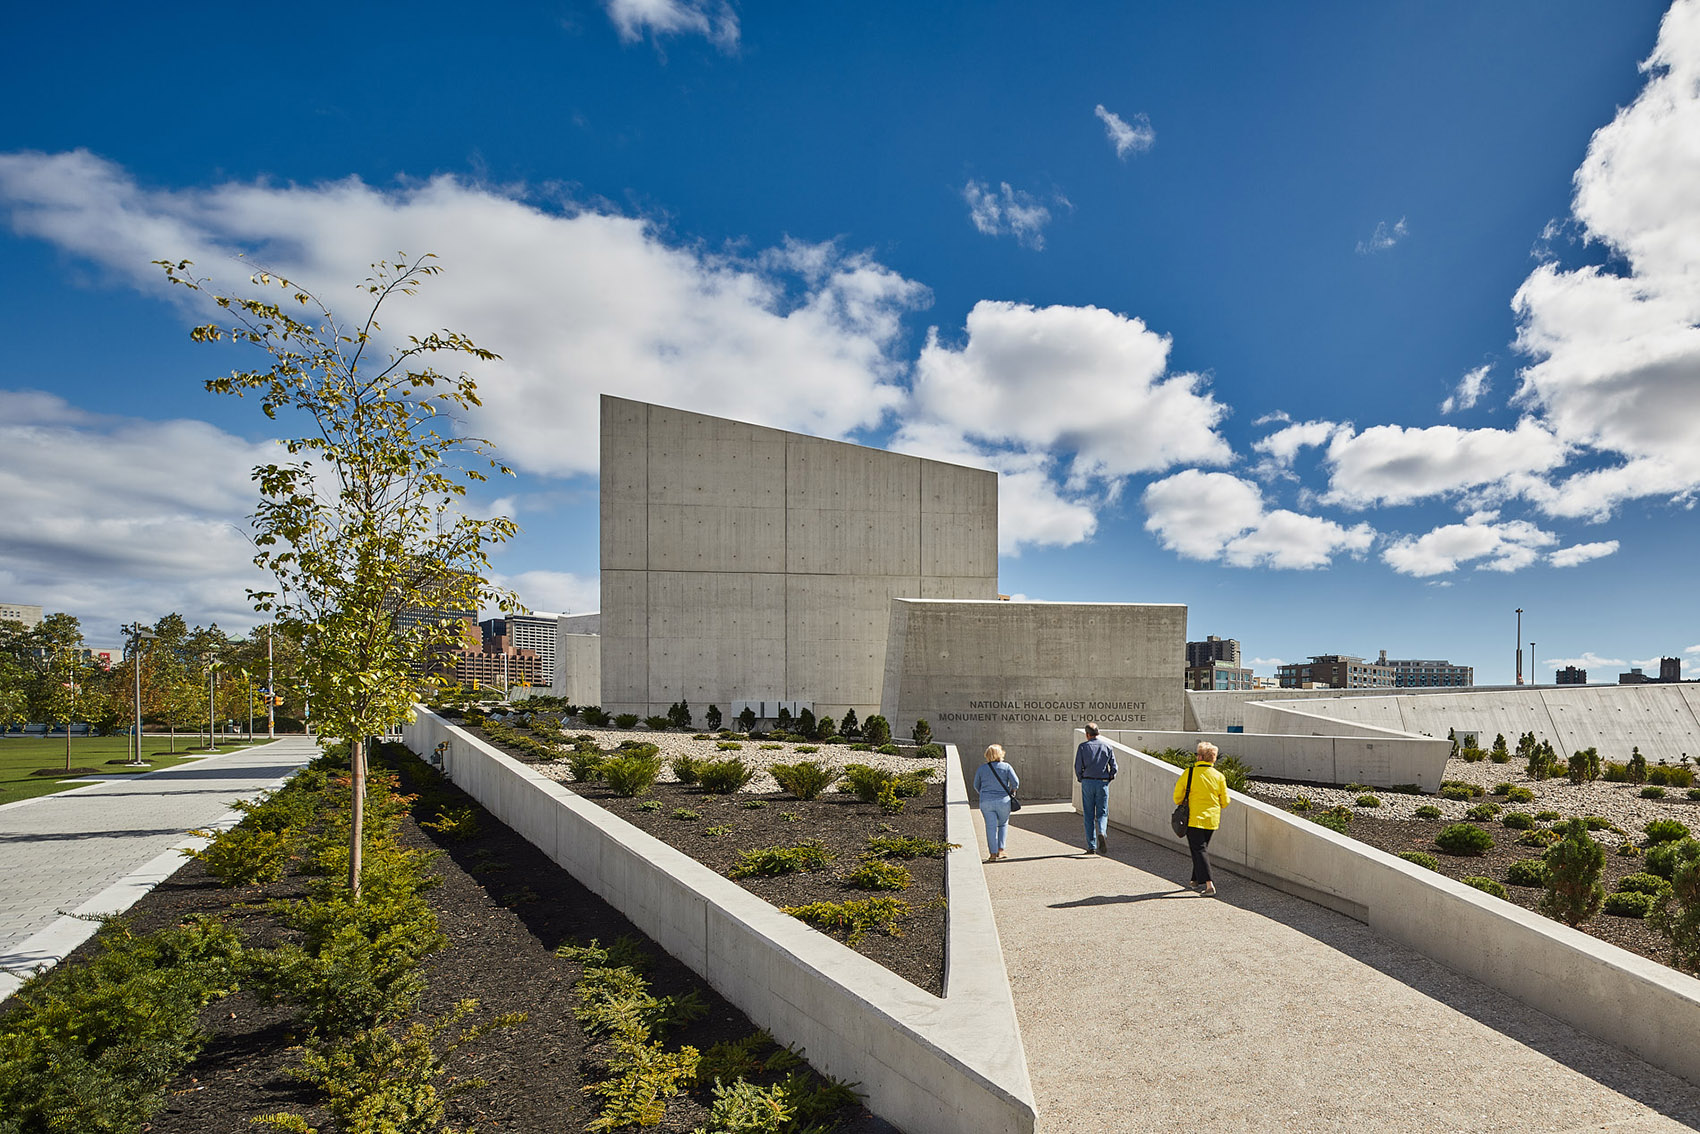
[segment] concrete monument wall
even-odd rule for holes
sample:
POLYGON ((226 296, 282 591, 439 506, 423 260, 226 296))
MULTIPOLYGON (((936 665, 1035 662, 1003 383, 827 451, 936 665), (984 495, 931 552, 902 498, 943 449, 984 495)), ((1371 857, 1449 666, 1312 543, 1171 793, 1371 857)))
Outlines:
POLYGON ((997 474, 604 395, 601 405, 601 705, 613 712, 658 713, 682 699, 699 713, 711 703, 724 709, 734 700, 802 700, 835 717, 853 706, 862 717, 878 709, 892 598, 996 598, 997 474))
POLYGON ((1104 729, 1178 730, 1182 727, 1186 607, 1181 605, 1153 604, 898 600, 891 603, 890 640, 881 705, 896 735, 905 738, 917 719, 928 719, 937 737, 959 746, 969 783, 987 744, 1001 743, 1022 781, 1022 796, 1034 799, 1067 799, 1072 785, 1070 732, 1085 722, 1096 721, 1104 729))
POLYGON ((555 678, 550 692, 574 704, 591 705, 599 703, 601 692, 601 640, 600 635, 562 632, 557 635, 555 678))

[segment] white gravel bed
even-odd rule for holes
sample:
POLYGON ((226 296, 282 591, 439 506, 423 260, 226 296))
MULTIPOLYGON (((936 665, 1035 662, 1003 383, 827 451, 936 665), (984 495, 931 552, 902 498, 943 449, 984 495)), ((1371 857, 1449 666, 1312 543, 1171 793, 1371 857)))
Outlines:
MULTIPOLYGON (((943 758, 883 754, 875 751, 853 752, 849 745, 746 740, 738 741, 741 751, 719 750, 720 737, 697 741, 691 733, 570 727, 562 729, 571 737, 589 734, 604 750, 612 750, 625 740, 636 740, 657 745, 663 766, 657 782, 678 782, 670 767, 674 756, 693 755, 701 759, 739 758, 757 771, 742 791, 752 793, 766 793, 781 790, 766 768, 774 764, 812 760, 828 768, 843 768, 846 764, 859 763, 894 772, 932 770, 931 783, 943 781, 943 758), (799 752, 798 748, 817 747, 814 753, 799 752)), ((544 776, 570 786, 573 782, 569 765, 565 759, 556 762, 533 765, 544 776)))
POLYGON ((1639 786, 1600 780, 1575 786, 1563 777, 1536 782, 1526 775, 1524 761, 1516 759, 1500 765, 1487 760, 1472 763, 1455 758, 1448 761, 1443 779, 1480 785, 1488 794, 1470 801, 1448 800, 1435 795, 1405 795, 1382 789, 1349 790, 1308 784, 1254 780, 1249 787, 1258 794, 1287 802, 1304 795, 1320 810, 1343 804, 1366 816, 1381 819, 1416 819, 1415 809, 1426 804, 1440 808, 1444 820, 1463 820, 1471 807, 1483 801, 1496 802, 1508 812, 1558 811, 1565 819, 1592 815, 1605 818, 1624 832, 1638 834, 1649 820, 1673 817, 1700 831, 1700 804, 1687 799, 1686 789, 1669 787, 1663 800, 1641 799, 1639 786), (1534 794, 1534 801, 1513 804, 1491 792, 1501 782, 1526 788, 1534 794), (1356 799, 1367 791, 1382 802, 1379 808, 1357 808, 1356 799))

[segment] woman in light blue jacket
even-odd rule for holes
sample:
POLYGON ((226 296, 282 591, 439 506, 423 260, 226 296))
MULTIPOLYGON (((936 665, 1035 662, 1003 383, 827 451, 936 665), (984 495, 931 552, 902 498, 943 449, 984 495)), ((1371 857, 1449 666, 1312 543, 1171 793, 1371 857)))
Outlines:
POLYGON ((1019 789, 1020 781, 1014 770, 1004 759, 1004 748, 994 743, 985 750, 985 763, 977 771, 973 785, 978 797, 986 828, 988 852, 987 863, 1005 859, 1004 850, 1013 794, 1019 789))

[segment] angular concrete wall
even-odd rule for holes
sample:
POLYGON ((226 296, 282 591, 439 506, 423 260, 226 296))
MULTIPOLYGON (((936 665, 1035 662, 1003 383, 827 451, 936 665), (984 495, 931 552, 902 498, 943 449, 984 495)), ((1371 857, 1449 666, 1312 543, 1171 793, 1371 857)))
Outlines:
MULTIPOLYGON (((1541 916, 1236 793, 1210 846, 1212 860, 1258 881, 1341 912, 1439 962, 1691 1082, 1700 1083, 1700 1047, 1691 1041, 1700 1033, 1700 981, 1541 916)), ((1169 830, 1172 794, 1182 770, 1124 747, 1118 755, 1122 773, 1110 789, 1108 812, 1112 824, 1171 848, 1185 847, 1169 830)))
POLYGON ((1414 784, 1431 793, 1439 791, 1450 749, 1449 742, 1366 728, 1353 735, 1351 725, 1340 726, 1321 717, 1308 719, 1346 730, 1346 735, 1283 731, 1230 733, 1222 732, 1103 731, 1103 737, 1143 752, 1179 748, 1192 751, 1201 740, 1215 744, 1222 754, 1238 757, 1256 776, 1328 784, 1358 783, 1381 788, 1414 784))
POLYGON ((570 633, 562 632, 557 634, 555 676, 550 693, 579 705, 591 705, 599 703, 601 686, 601 637, 592 633, 570 633))
POLYGON ((802 1050, 817 1070, 858 1085, 870 1109, 910 1134, 1033 1134, 1037 1113, 989 895, 977 856, 972 813, 954 761, 947 761, 947 836, 956 847, 947 858, 946 997, 934 997, 836 940, 800 922, 694 860, 420 707, 402 737, 416 754, 441 749, 450 779, 616 909, 780 1041, 802 1050))
POLYGON ((1552 743, 1561 756, 1594 746, 1605 760, 1626 761, 1635 746, 1651 761, 1679 762, 1686 753, 1690 760, 1700 759, 1700 685, 1674 685, 1495 688, 1455 692, 1413 692, 1394 694, 1330 690, 1289 690, 1252 693, 1190 692, 1187 696, 1187 727, 1218 732, 1237 725, 1251 729, 1260 706, 1281 706, 1322 717, 1442 738, 1450 732, 1475 733, 1485 748, 1501 733, 1512 746, 1525 731, 1552 743))
POLYGON ((612 712, 658 713, 680 699, 699 709, 737 699, 806 701, 835 718, 852 706, 863 716, 878 710, 891 600, 896 597, 996 598, 997 482, 993 473, 606 396, 602 400, 601 570, 603 651, 601 704, 612 712))
POLYGON ((1059 746, 1082 722, 1096 721, 1106 729, 1132 726, 1178 730, 1183 714, 1186 609, 1183 605, 920 600, 892 601, 882 708, 897 735, 906 736, 917 719, 928 719, 937 737, 955 743, 963 753, 969 778, 988 744, 1001 743, 1021 778, 1026 799, 1067 798, 1072 784, 1072 756, 1058 758, 1059 746))

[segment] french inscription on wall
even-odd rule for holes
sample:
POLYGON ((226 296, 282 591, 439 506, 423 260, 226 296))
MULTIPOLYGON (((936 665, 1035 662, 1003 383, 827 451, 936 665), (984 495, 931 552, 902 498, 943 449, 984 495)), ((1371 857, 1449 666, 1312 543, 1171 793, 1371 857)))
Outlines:
POLYGON ((1067 700, 1023 700, 969 700, 965 706, 942 709, 936 715, 939 723, 962 722, 1029 723, 1047 722, 1068 723, 1090 719, 1101 725, 1147 724, 1147 701, 1067 700))

